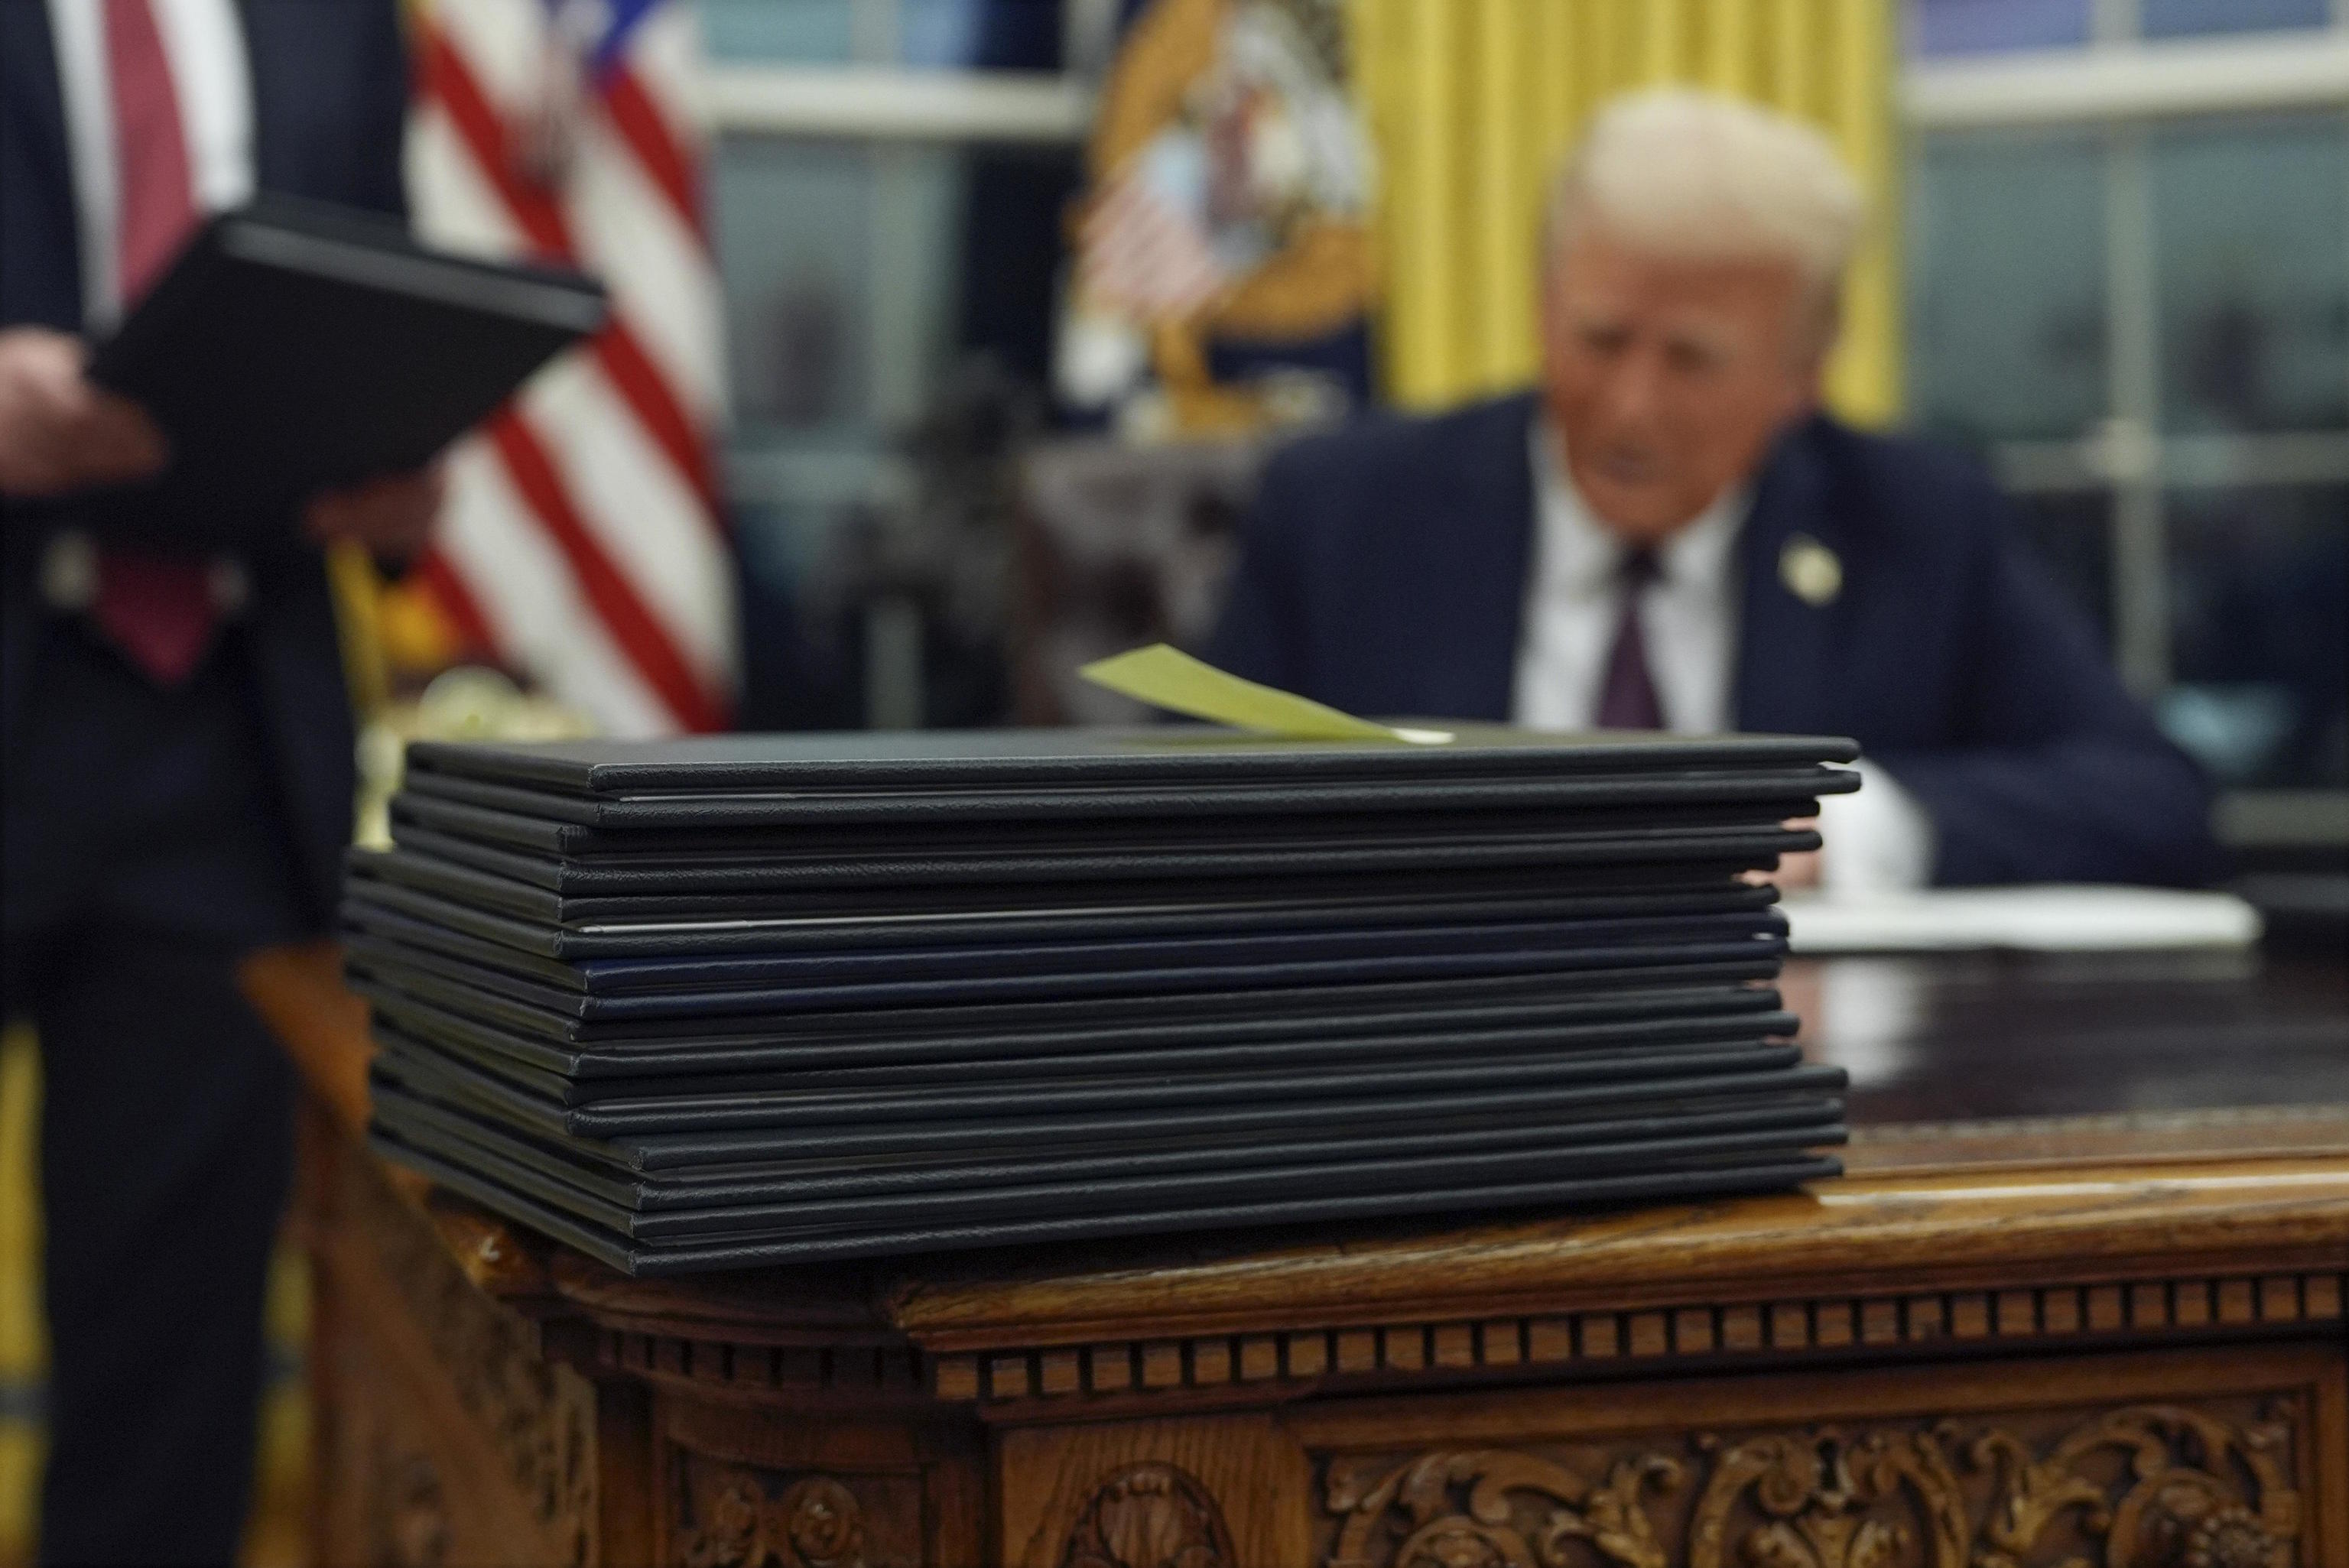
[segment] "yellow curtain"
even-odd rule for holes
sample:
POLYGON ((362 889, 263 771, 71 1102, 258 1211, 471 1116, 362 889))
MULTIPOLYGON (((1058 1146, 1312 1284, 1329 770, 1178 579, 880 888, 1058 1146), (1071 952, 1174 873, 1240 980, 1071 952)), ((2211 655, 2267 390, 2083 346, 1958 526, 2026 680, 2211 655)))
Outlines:
POLYGON ((1381 368, 1388 396, 1406 407, 1431 407, 1526 384, 1537 373, 1537 243, 1547 179, 1593 108, 1618 91, 1681 81, 1750 97, 1824 126, 1870 195, 1871 231, 1847 284, 1843 340, 1829 370, 1829 400, 1848 418, 1880 423, 1897 412, 1900 384, 1895 166, 1891 104, 1896 59, 1894 0, 1350 0, 1352 69, 1381 159, 1381 368))

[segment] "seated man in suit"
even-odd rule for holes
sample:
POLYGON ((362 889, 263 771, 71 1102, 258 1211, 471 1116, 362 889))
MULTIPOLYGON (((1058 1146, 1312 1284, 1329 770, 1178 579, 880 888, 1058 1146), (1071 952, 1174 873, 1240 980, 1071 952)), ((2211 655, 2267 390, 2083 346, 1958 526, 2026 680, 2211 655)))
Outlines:
POLYGON ((1758 108, 1678 88, 1625 98, 1601 112, 1556 188, 1547 226, 1544 388, 1427 419, 1377 419, 1297 444, 1269 464, 1224 614, 1205 654, 1221 667, 1360 713, 1507 719, 1536 727, 1805 732, 1853 736, 1866 751, 1867 788, 1826 805, 1822 858, 1781 875, 1850 887, 2037 881, 2198 882, 2217 873, 2205 781, 2119 686, 2087 626, 2020 552, 2000 498, 1972 466, 1914 442, 1860 434, 1820 412, 1821 367, 1835 334, 1838 284, 1862 222, 1858 191, 1820 135, 1758 108))

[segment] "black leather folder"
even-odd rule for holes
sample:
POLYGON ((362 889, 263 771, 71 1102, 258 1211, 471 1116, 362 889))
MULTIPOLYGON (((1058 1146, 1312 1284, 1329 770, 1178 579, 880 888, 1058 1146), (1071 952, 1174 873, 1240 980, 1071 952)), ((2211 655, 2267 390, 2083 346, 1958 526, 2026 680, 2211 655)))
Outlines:
POLYGON ((999 1048, 854 1064, 813 1065, 775 1052, 767 1067, 713 1073, 637 1060, 632 1074, 580 1078, 557 1063, 572 1058, 521 1047, 498 1032, 441 1012, 393 1000, 377 1005, 377 1027, 388 1036, 440 1052, 570 1107, 657 1097, 710 1097, 796 1089, 994 1084, 1083 1075, 1166 1078, 1268 1068, 1495 1057, 1792 1037, 1799 1024, 1794 1014, 1737 1010, 1490 1029, 1436 1028, 1367 1035, 1340 1033, 1207 1045, 1138 1046, 1121 1037, 1089 1050, 1004 1051, 999 1048))
POLYGON ((1776 974, 1784 944, 1744 942, 1697 954, 1610 953, 1612 962, 1536 974, 1315 985, 1257 992, 1195 991, 1142 997, 1004 996, 970 1004, 900 998, 893 1005, 786 994, 779 1006, 765 1006, 769 992, 719 999, 669 1015, 636 1005, 645 999, 592 997, 423 950, 378 940, 359 930, 344 934, 345 964, 358 985, 383 984, 522 1033, 573 1044, 731 1036, 749 1038, 945 1028, 1101 1027, 1133 1023, 1206 1019, 1320 1019, 1333 1009, 1429 1012, 1510 1002, 1537 1002, 1622 989, 1765 980, 1776 974))
POLYGON ((380 1152, 627 1274, 652 1276, 994 1246, 1028 1245, 1206 1230, 1217 1231, 1451 1213, 1485 1213, 1538 1205, 1607 1205, 1691 1196, 1712 1197, 1780 1190, 1840 1173, 1840 1161, 1826 1156, 1725 1158, 1665 1170, 1615 1176, 1548 1179, 1402 1193, 1345 1192, 1306 1198, 954 1224, 916 1224, 903 1229, 757 1234, 712 1242, 659 1244, 636 1243, 379 1132, 370 1140, 380 1152))
POLYGON ((1716 866, 1733 871, 1769 867, 1782 855, 1818 849, 1821 841, 1813 830, 1760 826, 1648 829, 1616 832, 1417 841, 1348 841, 1307 848, 1186 849, 1139 853, 993 852, 905 857, 886 854, 766 856, 719 846, 688 854, 562 850, 561 835, 596 831, 409 798, 392 803, 394 841, 438 857, 561 892, 607 895, 797 892, 861 887, 1004 886, 1008 884, 1354 875, 1410 876, 1548 867, 1566 872, 1581 868, 1716 866))
POLYGON ((394 804, 395 847, 566 897, 606 899, 616 907, 641 907, 649 900, 740 898, 829 902, 859 896, 901 907, 967 900, 1005 902, 1005 888, 1019 885, 1022 903, 1055 888, 1069 904, 1097 898, 1102 887, 1130 888, 1137 884, 1204 886, 1258 878, 1288 888, 1309 881, 1370 887, 1408 876, 1411 886, 1543 872, 1557 888, 1623 884, 1630 873, 1658 881, 1721 880, 1775 862, 1776 856, 1819 847, 1816 832, 1790 830, 1732 830, 1676 842, 1662 833, 1633 841, 1543 842, 1527 847, 1466 844, 1360 846, 1317 853, 1162 854, 1152 856, 958 856, 910 861, 882 856, 843 865, 810 861, 756 861, 714 853, 667 863, 626 856, 587 861, 428 829, 394 804))
POLYGON ((1430 1148, 1427 1143, 1276 1163, 1247 1162, 1179 1171, 1070 1178, 1041 1171, 1009 1172, 1004 1181, 972 1181, 912 1192, 842 1193, 647 1212, 576 1186, 489 1142, 438 1138, 431 1130, 387 1118, 385 1130, 502 1185, 635 1241, 655 1243, 803 1231, 840 1231, 1023 1220, 1349 1193, 1412 1191, 1523 1180, 1605 1176, 1675 1168, 1689 1162, 1790 1155, 1844 1140, 1839 1125, 1830 1117, 1795 1126, 1596 1140, 1578 1129, 1550 1130, 1526 1141, 1492 1141, 1463 1148, 1430 1148))
POLYGON ((1278 780, 1451 781, 1577 773, 1665 773, 1708 769, 1796 768, 1856 760, 1857 747, 1848 739, 1795 736, 1682 737, 1649 732, 1557 734, 1489 724, 1434 720, 1456 737, 1451 745, 1416 746, 1381 740, 1297 741, 1207 726, 1173 724, 1143 727, 902 731, 706 736, 647 742, 595 739, 537 743, 419 742, 409 749, 411 769, 592 798, 728 791, 954 789, 1148 784, 1263 784, 1278 780))
POLYGON ((436 894, 482 911, 562 925, 618 921, 766 918, 895 920, 1055 913, 1071 917, 1145 911, 1201 912, 1286 909, 1308 903, 1364 911, 1460 902, 1497 904, 1620 893, 1659 894, 1715 892, 1738 877, 1734 864, 1697 862, 1665 866, 1502 868, 1398 879, 1338 875, 1205 885, 1182 879, 1019 884, 999 889, 985 884, 613 896, 567 894, 419 848, 412 831, 408 841, 382 850, 347 851, 355 875, 436 894))
POLYGON ((1457 974, 1526 972, 1593 954, 1785 936, 1785 917, 1764 903, 1702 913, 1626 913, 1619 916, 1559 920, 1141 936, 1100 940, 1003 940, 882 947, 841 945, 712 953, 689 944, 622 956, 548 957, 532 951, 517 932, 476 932, 488 918, 445 924, 362 896, 345 902, 345 925, 413 948, 439 953, 591 995, 709 992, 795 985, 909 985, 960 979, 992 984, 1015 977, 1061 980, 1061 993, 1071 996, 1202 988, 1193 975, 1211 976, 1210 984, 1279 985, 1457 974))
POLYGON ((1514 975, 1568 975, 1576 971, 1775 959, 1785 953, 1785 936, 1769 931, 1703 941, 1680 937, 1650 944, 1421 956, 1406 962, 1367 959, 1313 964, 1206 965, 1134 972, 983 974, 933 979, 886 979, 646 991, 589 992, 543 973, 523 973, 527 959, 485 943, 470 957, 447 951, 464 939, 452 935, 420 944, 387 938, 372 923, 346 923, 342 934, 347 948, 378 969, 390 964, 539 1003, 584 1019, 674 1019, 1094 998, 1161 997, 1192 993, 1267 995, 1281 990, 1401 980, 1474 979, 1514 975))
POLYGON ((1601 1028, 1733 1026, 1767 1033, 1787 1019, 1775 991, 1746 985, 1678 986, 1493 1001, 1454 1007, 1334 1006, 1320 1012, 1254 1016, 1104 1016, 1021 1021, 983 1019, 974 1027, 968 1015, 905 1014, 891 1027, 876 1027, 871 1017, 834 1020, 830 1026, 762 1036, 679 1037, 576 1047, 514 1030, 494 1007, 467 1010, 413 995, 395 984, 361 975, 355 986, 394 1027, 459 1055, 491 1056, 563 1079, 579 1100, 595 1097, 605 1083, 626 1085, 647 1079, 734 1079, 803 1072, 883 1071, 961 1076, 1028 1071, 1030 1063, 1091 1056, 1216 1062, 1241 1053, 1301 1047, 1312 1051, 1384 1051, 1389 1038, 1524 1039, 1601 1028))
POLYGON ((664 790, 604 793, 523 786, 419 768, 408 774, 406 788, 414 795, 610 830, 675 830, 688 829, 836 833, 885 826, 905 830, 932 830, 949 826, 1049 824, 1052 827, 1175 820, 1286 821, 1338 817, 1425 819, 1440 814, 1478 823, 1526 813, 1551 815, 1635 808, 1697 808, 1798 801, 1855 789, 1858 775, 1815 762, 1807 766, 1561 772, 1506 778, 1424 781, 1306 780, 1268 784, 1107 785, 1070 788, 664 790))
POLYGON ((1271 852, 1299 856, 1397 843, 1430 850, 1454 843, 1643 841, 1682 832, 1751 830, 1816 813, 1816 795, 1781 794, 1747 801, 1668 806, 1646 803, 1568 811, 1317 813, 1300 816, 1211 817, 963 822, 888 822, 821 827, 744 828, 688 823, 674 827, 619 829, 585 825, 532 812, 493 808, 404 789, 390 801, 392 820, 517 851, 590 862, 689 864, 714 855, 802 867, 881 857, 913 862, 933 860, 1019 862, 1065 857, 1148 863, 1160 856, 1233 856, 1271 852))
POLYGON ((792 1161, 682 1171, 635 1172, 583 1156, 575 1145, 538 1138, 390 1087, 378 1099, 377 1122, 409 1143, 463 1161, 475 1149, 536 1172, 540 1180, 633 1212, 649 1213, 1030 1183, 1127 1180, 1207 1171, 1553 1145, 1571 1138, 1592 1145, 1764 1133, 1795 1148, 1843 1142, 1840 1099, 1813 1088, 1783 1092, 1651 1097, 1580 1113, 1568 1110, 1524 1125, 1488 1118, 1354 1129, 1342 1127, 1286 1138, 1198 1138, 1092 1146, 1059 1143, 1032 1149, 792 1161))
POLYGON ((172 465, 155 481, 98 500, 97 517, 168 516, 177 539, 224 540, 260 522, 282 530, 290 505, 327 487, 417 469, 485 417, 555 353, 600 329, 606 315, 602 288, 576 273, 447 255, 423 248, 390 220, 268 195, 208 222, 89 364, 92 379, 140 403, 171 439, 172 465))
POLYGON ((579 1018, 567 1012, 578 1000, 544 986, 512 994, 471 984, 466 978, 408 964, 404 953, 363 943, 346 949, 346 977, 363 995, 408 997, 494 1028, 513 1039, 537 1041, 590 1060, 624 1061, 636 1052, 679 1052, 716 1064, 738 1064, 771 1046, 861 1050, 878 1044, 977 1037, 1047 1049, 1050 1041, 1123 1036, 1144 1041, 1200 1041, 1424 1027, 1458 1018, 1467 1027, 1542 1022, 1623 995, 1672 995, 1694 987, 1747 987, 1775 974, 1776 959, 1763 954, 1733 962, 1593 970, 1562 975, 1300 988, 1267 994, 1188 993, 1168 997, 1073 1000, 620 1021, 579 1018))
POLYGON ((780 1136, 846 1128, 870 1135, 895 1135, 876 1149, 914 1149, 935 1144, 943 1130, 1029 1122, 1040 1135, 1089 1119, 1129 1119, 1146 1129, 1164 1113, 1179 1119, 1221 1108, 1234 1114, 1287 1105, 1375 1113, 1399 1097, 1523 1092, 1590 1084, 1630 1083, 1649 1086, 1716 1074, 1785 1072, 1801 1060, 1798 1048, 1764 1038, 1476 1059, 1469 1056, 1396 1066, 1378 1064, 1142 1078, 1092 1076, 990 1085, 787 1091, 722 1096, 686 1095, 569 1107, 448 1056, 379 1031, 375 1072, 383 1078, 453 1095, 546 1136, 602 1139, 735 1131, 780 1136))
POLYGON ((1776 901, 1776 890, 1718 878, 1697 886, 1626 887, 1586 891, 1527 878, 1466 892, 1414 896, 1411 889, 1354 890, 1330 897, 1287 896, 1285 887, 1242 897, 1219 889, 1159 889, 1151 902, 1099 901, 1058 907, 1009 889, 963 909, 895 900, 896 912, 797 913, 794 902, 733 899, 724 913, 559 918, 560 898, 403 851, 353 850, 347 858, 346 896, 356 905, 373 907, 553 959, 859 949, 874 953, 928 945, 999 944, 1043 944, 1201 934, 1420 928, 1459 924, 1710 914, 1760 909, 1776 901), (534 907, 509 892, 537 895, 534 907))
POLYGON ((781 1169, 834 1168, 843 1161, 881 1169, 934 1161, 1023 1161, 1090 1151, 1215 1148, 1228 1161, 1254 1149, 1339 1138, 1402 1137, 1440 1130, 1520 1128, 1606 1118, 1779 1105, 1791 1097, 1833 1098, 1843 1093, 1847 1076, 1838 1068, 1797 1066, 1660 1075, 1653 1078, 1431 1093, 1410 1106, 1375 1100, 1305 1100, 1128 1113, 856 1124, 595 1137, 570 1133, 525 1095, 445 1062, 417 1057, 377 1066, 370 1081, 378 1106, 401 1099, 440 1106, 523 1140, 559 1147, 576 1161, 648 1180, 719 1181, 781 1169))
POLYGON ((983 884, 615 896, 568 894, 419 849, 411 840, 386 850, 348 851, 353 875, 433 894, 485 913, 565 926, 622 921, 761 919, 908 921, 1055 914, 1071 919, 1123 918, 1151 911, 1199 919, 1253 919, 1255 911, 1278 912, 1310 905, 1350 911, 1364 923, 1384 917, 1377 913, 1451 903, 1497 907, 1609 895, 1713 892, 1735 879, 1737 868, 1729 863, 1590 868, 1505 868, 1460 873, 1422 873, 1408 880, 1338 876, 1287 878, 1273 883, 1226 882, 1220 885, 1177 880, 1020 884, 1000 889, 983 884))

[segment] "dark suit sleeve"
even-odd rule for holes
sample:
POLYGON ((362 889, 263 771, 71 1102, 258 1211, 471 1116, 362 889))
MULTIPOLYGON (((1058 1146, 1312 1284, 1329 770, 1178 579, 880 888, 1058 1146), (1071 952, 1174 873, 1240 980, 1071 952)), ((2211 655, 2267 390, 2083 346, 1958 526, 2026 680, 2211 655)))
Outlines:
POLYGON ((408 211, 401 167, 405 117, 409 96, 409 63, 398 0, 242 0, 254 96, 256 170, 261 189, 402 216, 408 211))
POLYGON ((2162 736, 2142 707, 2123 689, 2086 622, 2027 557, 2007 525, 2004 504, 1984 485, 1978 500, 1995 513, 1997 524, 1980 556, 1967 637, 1971 667, 1957 717, 1969 742, 1946 748, 1881 754, 1876 758, 1929 810, 1938 833, 1935 881, 1953 884, 2067 881, 2190 885, 2208 883, 2224 873, 2224 861, 2210 833, 2210 789, 2198 767, 2162 736))
POLYGON ((359 122, 357 167, 354 171, 354 202, 403 218, 408 211, 402 153, 409 94, 409 57, 398 5, 392 0, 367 0, 357 22, 361 33, 362 95, 352 109, 359 122))
POLYGON ((1307 684, 1302 634, 1305 601, 1299 542, 1311 521, 1307 510, 1316 490, 1304 473, 1300 452, 1293 449, 1273 459, 1264 473, 1256 500, 1241 531, 1239 557, 1226 588, 1224 610, 1199 654, 1207 662, 1232 674, 1287 690, 1301 690, 1307 684))

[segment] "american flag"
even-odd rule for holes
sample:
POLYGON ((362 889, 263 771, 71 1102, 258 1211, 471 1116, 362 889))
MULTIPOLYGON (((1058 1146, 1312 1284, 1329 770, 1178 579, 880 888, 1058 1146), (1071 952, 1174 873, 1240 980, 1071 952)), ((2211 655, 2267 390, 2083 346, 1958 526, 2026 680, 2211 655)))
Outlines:
POLYGON ((1186 317, 1205 306, 1231 282, 1199 222, 1156 190, 1142 169, 1128 169, 1114 178, 1083 218, 1080 234, 1080 286, 1089 304, 1126 314, 1146 322, 1186 317))
POLYGON ((456 250, 574 264, 602 278, 612 293, 612 323, 591 344, 552 366, 450 456, 449 504, 419 584, 459 634, 616 736, 720 728, 725 722, 736 670, 733 581, 709 440, 723 414, 720 295, 702 211, 699 139, 689 110, 698 38, 685 0, 430 0, 411 12, 418 90, 408 146, 409 185, 419 234, 456 250))

